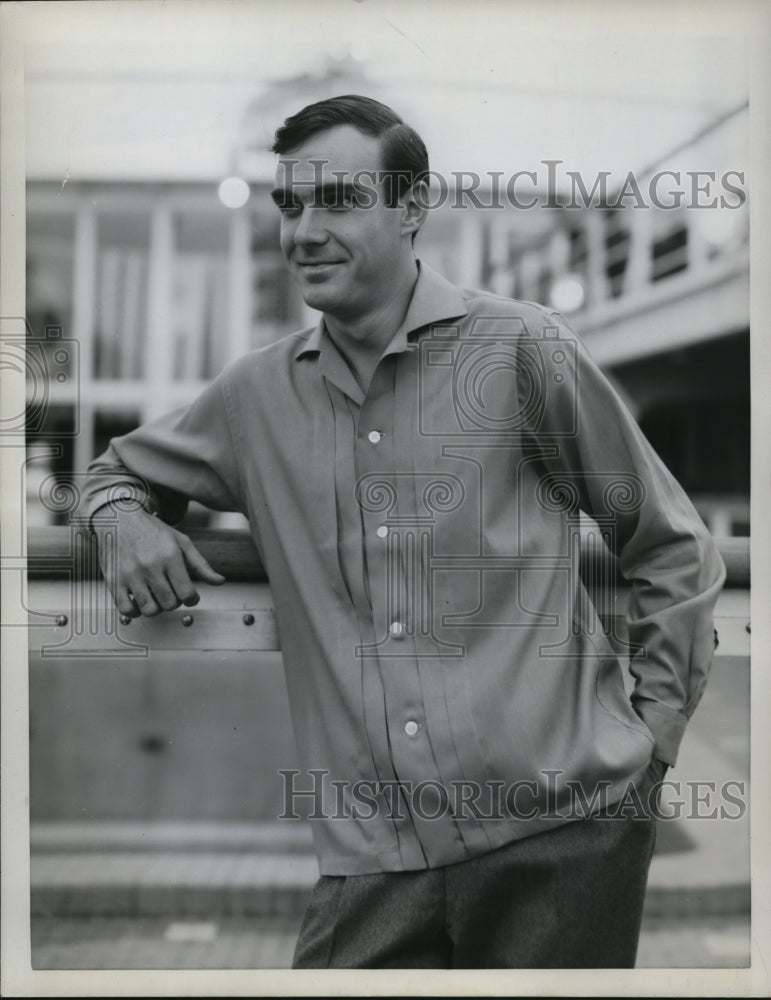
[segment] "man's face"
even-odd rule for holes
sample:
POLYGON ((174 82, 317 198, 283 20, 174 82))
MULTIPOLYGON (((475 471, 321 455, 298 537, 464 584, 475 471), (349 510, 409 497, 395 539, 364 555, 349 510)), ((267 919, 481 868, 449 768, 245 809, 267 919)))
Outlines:
POLYGON ((273 197, 281 212, 280 246, 307 305, 342 320, 354 321, 390 299, 393 278, 403 264, 402 255, 411 255, 409 234, 403 229, 404 209, 387 206, 386 187, 377 176, 382 170, 380 140, 343 124, 311 137, 301 147, 279 160, 273 197))

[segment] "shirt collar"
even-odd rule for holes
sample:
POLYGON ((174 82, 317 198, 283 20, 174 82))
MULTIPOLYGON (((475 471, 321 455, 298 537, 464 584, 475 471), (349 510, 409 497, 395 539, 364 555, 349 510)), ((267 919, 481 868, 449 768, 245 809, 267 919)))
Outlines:
MULTIPOLYGON (((416 345, 410 335, 431 324, 467 315, 468 311, 462 291, 423 262, 418 260, 419 273, 405 318, 392 339, 384 354, 390 354, 415 349, 416 345)), ((326 332, 323 316, 316 326, 295 352, 294 357, 298 359, 313 353, 318 354, 323 351, 326 332)))

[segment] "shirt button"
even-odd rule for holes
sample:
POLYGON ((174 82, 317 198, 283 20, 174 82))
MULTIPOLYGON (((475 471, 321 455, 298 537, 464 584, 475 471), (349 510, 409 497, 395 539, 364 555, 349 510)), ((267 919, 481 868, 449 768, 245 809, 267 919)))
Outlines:
POLYGON ((407 735, 412 737, 418 734, 419 728, 419 724, 413 720, 409 720, 404 726, 404 730, 407 735))
POLYGON ((377 444, 380 440, 382 436, 381 432, 374 430, 369 432, 368 436, 368 440, 373 444, 377 444))
POLYGON ((404 627, 402 623, 396 621, 391 623, 390 627, 390 631, 391 635, 395 638, 403 638, 404 634, 404 627))
POLYGON ((388 533, 388 527, 384 525, 380 525, 376 530, 377 537, 383 538, 387 537, 388 533))

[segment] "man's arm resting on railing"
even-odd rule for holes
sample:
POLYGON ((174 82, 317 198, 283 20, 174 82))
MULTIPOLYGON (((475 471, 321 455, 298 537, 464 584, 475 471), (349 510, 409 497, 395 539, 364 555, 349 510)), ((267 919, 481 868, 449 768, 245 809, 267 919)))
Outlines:
POLYGON ((199 596, 192 582, 193 578, 217 585, 226 579, 214 570, 186 535, 170 526, 181 519, 190 499, 214 509, 244 512, 237 461, 220 376, 191 405, 145 425, 124 436, 113 439, 105 453, 90 464, 80 509, 98 540, 100 566, 120 612, 133 617, 140 614, 149 616, 198 602, 199 596))

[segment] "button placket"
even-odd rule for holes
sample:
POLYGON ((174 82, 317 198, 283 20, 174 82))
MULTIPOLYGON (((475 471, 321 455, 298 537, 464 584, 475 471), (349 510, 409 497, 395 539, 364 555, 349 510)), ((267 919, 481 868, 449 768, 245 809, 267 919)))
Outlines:
POLYGON ((361 512, 369 589, 376 633, 383 637, 383 629, 388 639, 400 639, 407 635, 400 606, 388 592, 388 588, 393 585, 390 544, 392 531, 389 521, 395 501, 396 479, 393 474, 394 467, 393 442, 391 435, 393 378, 387 366, 376 369, 359 416, 360 435, 357 468, 357 488, 362 506, 361 512))
POLYGON ((371 486, 373 499, 382 477, 382 496, 386 505, 363 510, 362 516, 376 634, 385 626, 386 640, 378 642, 372 652, 378 657, 382 651, 386 658, 381 661, 381 672, 386 693, 387 717, 410 740, 409 753, 410 763, 403 761, 404 766, 424 769, 421 759, 425 749, 417 738, 422 731, 419 684, 407 605, 407 587, 398 542, 398 526, 392 522, 398 508, 397 488, 400 495, 405 480, 402 474, 411 470, 396 465, 395 438, 389 437, 393 400, 389 397, 386 411, 382 409, 385 400, 375 392, 379 384, 376 376, 371 384, 370 395, 363 408, 359 478, 359 484, 363 484, 365 476, 371 476, 361 489, 361 496, 369 498, 366 488, 371 486), (386 500, 388 492, 395 497, 390 504, 386 500))

